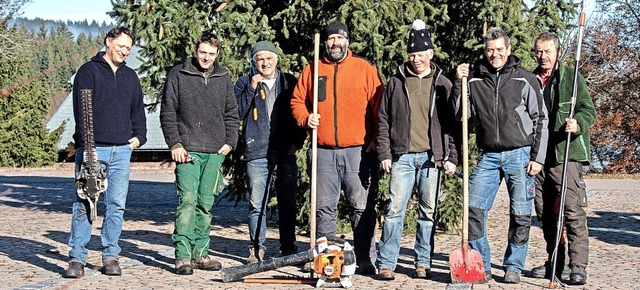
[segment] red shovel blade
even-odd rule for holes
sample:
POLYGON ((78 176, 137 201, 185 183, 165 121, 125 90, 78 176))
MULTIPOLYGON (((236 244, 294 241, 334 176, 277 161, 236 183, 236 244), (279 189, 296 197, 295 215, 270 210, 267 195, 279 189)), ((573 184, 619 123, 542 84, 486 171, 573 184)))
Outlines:
POLYGON ((453 251, 450 255, 449 260, 451 279, 452 283, 485 283, 485 272, 481 255, 477 250, 471 250, 465 247, 465 248, 453 251), (466 251, 466 260, 465 257, 465 249, 466 251))

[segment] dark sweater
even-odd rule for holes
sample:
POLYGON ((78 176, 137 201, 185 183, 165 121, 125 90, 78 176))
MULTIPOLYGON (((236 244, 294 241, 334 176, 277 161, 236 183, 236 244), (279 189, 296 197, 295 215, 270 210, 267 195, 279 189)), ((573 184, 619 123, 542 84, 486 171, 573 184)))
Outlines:
POLYGON ((93 90, 93 115, 94 137, 96 146, 126 145, 131 137, 138 137, 141 146, 146 143, 146 118, 144 110, 143 96, 139 79, 136 73, 124 63, 114 72, 104 58, 104 52, 100 52, 80 67, 75 76, 73 84, 73 103, 75 124, 75 132, 73 136, 76 148, 84 148, 83 126, 81 108, 80 89, 89 89, 93 90))
POLYGON ((160 116, 160 120, 166 143, 173 149, 182 146, 188 151, 211 153, 217 153, 222 146, 226 144, 234 148, 237 142, 239 124, 236 99, 233 90, 233 85, 227 69, 215 62, 213 71, 205 78, 205 72, 200 70, 195 64, 195 58, 190 58, 182 64, 176 66, 169 72, 165 83, 160 116))

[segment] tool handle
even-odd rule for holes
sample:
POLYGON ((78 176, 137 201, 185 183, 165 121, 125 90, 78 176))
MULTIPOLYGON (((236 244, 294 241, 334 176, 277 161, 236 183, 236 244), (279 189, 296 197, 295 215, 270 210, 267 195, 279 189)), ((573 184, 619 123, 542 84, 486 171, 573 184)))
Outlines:
MULTIPOLYGON (((312 149, 311 172, 310 205, 310 244, 311 248, 315 248, 316 236, 316 212, 317 204, 316 206, 317 186, 317 139, 318 137, 317 128, 312 130, 312 149)), ((314 40, 313 85, 313 114, 317 114, 318 108, 318 69, 319 55, 320 37, 318 32, 314 36, 314 40)))
POLYGON ((468 195, 469 185, 469 172, 468 161, 469 157, 468 126, 468 98, 467 77, 462 77, 462 101, 462 127, 463 159, 463 231, 463 242, 468 241, 468 237, 469 201, 468 195))

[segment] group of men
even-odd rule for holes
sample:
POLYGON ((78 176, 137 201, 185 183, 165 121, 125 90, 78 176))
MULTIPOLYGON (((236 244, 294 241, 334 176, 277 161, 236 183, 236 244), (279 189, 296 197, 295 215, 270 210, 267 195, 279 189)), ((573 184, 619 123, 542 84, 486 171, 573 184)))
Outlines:
MULTIPOLYGON (((569 274, 570 284, 587 283, 588 239, 585 210, 587 203, 581 167, 590 163, 589 130, 595 119, 595 111, 583 78, 579 77, 575 114, 569 119, 574 71, 560 62, 561 49, 557 35, 543 32, 535 41, 535 57, 539 65, 533 73, 521 68, 519 59, 511 54, 510 38, 501 28, 490 28, 485 37, 485 58, 471 67, 468 63, 458 65, 453 83, 433 61, 434 44, 423 20, 415 20, 407 40, 408 59, 384 86, 375 65, 351 52, 349 28, 338 20, 327 25, 322 34, 325 52, 318 64, 318 108, 313 114, 313 63, 306 66, 297 78, 278 69, 279 52, 271 41, 256 42, 250 51, 252 71, 233 84, 228 70, 219 64, 220 42, 212 33, 204 33, 196 42, 194 56, 170 70, 164 87, 160 118, 164 136, 176 165, 175 174, 179 202, 172 239, 175 249, 175 273, 188 276, 196 269, 219 270, 223 265, 208 254, 212 203, 224 186, 221 167, 226 155, 239 148, 245 161, 250 204, 248 220, 250 239, 248 263, 265 260, 266 203, 272 178, 275 182, 279 216, 280 254, 287 255, 298 252, 295 235, 297 170, 295 152, 301 148, 309 130, 317 130, 317 236, 337 237, 337 209, 342 190, 350 211, 358 273, 377 274, 379 279, 393 281, 408 202, 417 186, 418 209, 414 261, 416 278, 430 278, 437 204, 442 172, 453 175, 459 162, 457 132, 461 115, 462 81, 468 79, 469 116, 474 120, 481 155, 470 177, 469 223, 470 247, 481 252, 487 281, 491 279, 491 257, 487 233, 487 218, 502 179, 506 181, 510 199, 508 245, 503 259, 504 283, 519 283, 528 248, 532 206, 541 222, 549 256, 546 265, 532 269, 533 276, 549 278, 552 271, 569 274), (568 166, 565 217, 566 238, 561 239, 556 266, 551 264, 556 238, 559 194, 561 189, 567 133, 571 139, 568 166), (389 196, 379 246, 376 250, 376 203, 380 169, 390 173, 389 196), (565 244, 568 244, 569 269, 565 272, 565 244), (242 140, 238 143, 240 119, 242 123, 242 140)), ((124 62, 136 37, 125 27, 111 29, 105 38, 106 49, 80 68, 74 81, 74 104, 78 101, 80 88, 94 90, 95 139, 99 159, 110 163, 109 185, 105 195, 106 212, 102 232, 104 274, 122 275, 117 259, 128 181, 130 151, 145 143, 146 128, 139 79, 124 62)), ((91 225, 83 202, 74 203, 70 241, 70 262, 64 277, 83 277, 91 225)), ((76 105, 76 147, 82 151, 82 130, 76 105)), ((76 166, 82 166, 82 154, 77 155, 76 166)))

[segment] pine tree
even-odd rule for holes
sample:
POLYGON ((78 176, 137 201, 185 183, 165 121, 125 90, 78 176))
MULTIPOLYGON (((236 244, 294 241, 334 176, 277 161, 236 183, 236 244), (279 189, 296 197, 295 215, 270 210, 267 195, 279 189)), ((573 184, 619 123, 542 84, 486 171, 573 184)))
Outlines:
MULTIPOLYGON (((284 52, 280 60, 280 69, 297 75, 313 56, 313 35, 320 32, 326 24, 334 20, 341 20, 351 29, 350 47, 355 54, 365 57, 375 64, 383 80, 395 73, 397 66, 406 60, 406 42, 411 23, 417 18, 423 19, 426 23, 435 45, 435 62, 446 71, 451 71, 458 63, 465 62, 473 63, 483 58, 483 33, 485 27, 500 26, 510 35, 512 42, 512 53, 522 59, 525 68, 532 69, 535 65, 531 52, 533 40, 542 29, 556 29, 561 31, 567 27, 562 22, 576 13, 570 1, 535 1, 530 9, 523 0, 473 0, 469 1, 437 0, 432 1, 318 0, 259 1, 253 0, 174 1, 162 0, 115 0, 112 15, 121 23, 129 26, 139 37, 146 61, 142 68, 145 75, 142 80, 145 92, 154 97, 159 97, 166 73, 170 68, 193 54, 194 40, 204 31, 214 31, 222 41, 222 49, 219 61, 232 72, 234 80, 248 70, 247 53, 252 44, 260 40, 270 40, 284 52)), ((459 211, 456 197, 441 203, 448 216, 443 218, 446 222, 440 225, 448 229, 454 228, 459 211)), ((459 195, 459 180, 448 180, 444 193, 451 197, 459 195)), ((305 175, 301 181, 299 197, 307 198, 308 181, 305 175)), ((243 176, 241 164, 237 156, 233 158, 236 176, 243 176)), ((302 203, 300 221, 305 220, 307 205, 302 203)), ((304 152, 299 151, 299 165, 304 165, 304 152)), ((234 194, 245 195, 243 191, 234 194)))

